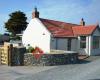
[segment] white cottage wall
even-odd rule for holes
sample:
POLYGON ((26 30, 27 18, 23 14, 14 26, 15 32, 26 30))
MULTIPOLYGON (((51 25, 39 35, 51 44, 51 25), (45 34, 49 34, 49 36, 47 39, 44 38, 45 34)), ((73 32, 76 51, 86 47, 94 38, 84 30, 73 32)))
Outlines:
POLYGON ((86 48, 81 48, 80 45, 80 35, 78 38, 78 53, 81 55, 90 55, 91 51, 91 36, 86 36, 86 48))
POLYGON ((87 41, 88 47, 87 48, 87 52, 89 56, 91 55, 92 45, 92 36, 90 34, 88 37, 88 43, 87 41))
POLYGON ((42 49, 45 53, 49 53, 50 51, 50 36, 51 34, 50 33, 38 18, 35 18, 31 20, 23 34, 22 38, 22 42, 24 46, 28 46, 26 45, 30 44, 30 46, 36 47, 36 46, 42 49))

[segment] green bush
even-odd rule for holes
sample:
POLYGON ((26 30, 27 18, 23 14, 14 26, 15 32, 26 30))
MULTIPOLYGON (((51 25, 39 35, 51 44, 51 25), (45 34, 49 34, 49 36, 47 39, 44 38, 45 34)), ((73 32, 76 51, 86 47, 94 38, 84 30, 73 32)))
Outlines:
POLYGON ((27 51, 27 52, 32 53, 34 50, 34 48, 30 46, 27 51))

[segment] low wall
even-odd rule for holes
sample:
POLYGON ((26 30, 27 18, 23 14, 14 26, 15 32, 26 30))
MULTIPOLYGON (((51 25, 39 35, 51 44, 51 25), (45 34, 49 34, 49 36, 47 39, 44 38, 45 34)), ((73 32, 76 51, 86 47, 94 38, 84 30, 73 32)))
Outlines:
POLYGON ((43 65, 44 67, 44 65, 48 66, 57 65, 62 65, 72 63, 77 63, 78 59, 78 54, 77 53, 75 54, 65 54, 67 55, 63 54, 43 54, 40 59, 36 60, 38 59, 35 59, 33 55, 31 54, 33 53, 28 53, 24 54, 24 65, 28 66, 29 65, 43 65))

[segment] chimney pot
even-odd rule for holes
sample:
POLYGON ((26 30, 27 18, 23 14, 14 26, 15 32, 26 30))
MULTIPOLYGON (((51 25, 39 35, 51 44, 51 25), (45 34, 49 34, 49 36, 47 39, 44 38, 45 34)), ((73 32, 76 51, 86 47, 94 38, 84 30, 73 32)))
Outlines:
POLYGON ((83 18, 82 17, 80 24, 80 25, 85 26, 85 22, 83 18))
POLYGON ((39 18, 39 13, 36 7, 33 9, 35 10, 32 14, 32 18, 39 18))

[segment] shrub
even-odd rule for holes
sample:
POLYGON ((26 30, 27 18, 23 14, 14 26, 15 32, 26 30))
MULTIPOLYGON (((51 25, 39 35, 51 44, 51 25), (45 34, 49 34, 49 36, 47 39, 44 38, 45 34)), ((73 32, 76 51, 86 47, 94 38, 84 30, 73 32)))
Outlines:
POLYGON ((34 50, 34 48, 30 46, 27 50, 27 52, 32 53, 34 50))

